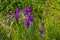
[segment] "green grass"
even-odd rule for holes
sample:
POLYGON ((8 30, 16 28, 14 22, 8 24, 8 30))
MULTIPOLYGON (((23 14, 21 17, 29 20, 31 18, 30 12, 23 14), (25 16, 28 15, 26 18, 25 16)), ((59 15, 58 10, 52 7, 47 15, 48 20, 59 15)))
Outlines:
POLYGON ((60 0, 32 0, 34 1, 30 0, 9 0, 11 1, 7 0, 2 1, 4 0, 0 0, 0 40, 60 40, 60 0), (28 28, 25 27, 23 20, 21 17, 22 16, 19 16, 18 23, 17 22, 15 19, 16 18, 12 18, 13 14, 14 14, 15 10, 18 6, 21 10, 22 13, 24 11, 22 10, 26 7, 30 7, 31 9, 31 14, 33 15, 33 19, 30 24, 30 27, 28 28), (39 32, 39 31, 42 27, 41 24, 43 21, 44 23, 44 32, 42 36, 39 32), (42 17, 42 19, 40 19, 38 15, 41 15, 42 17))

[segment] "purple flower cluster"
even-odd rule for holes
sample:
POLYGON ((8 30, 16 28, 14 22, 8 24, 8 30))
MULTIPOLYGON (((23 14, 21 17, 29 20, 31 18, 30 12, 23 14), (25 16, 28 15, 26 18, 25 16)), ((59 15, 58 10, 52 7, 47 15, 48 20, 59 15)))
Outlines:
MULTIPOLYGON (((28 7, 26 8, 24 8, 24 12, 25 12, 27 17, 24 19, 24 23, 27 28, 30 26, 30 22, 31 22, 33 18, 32 14, 30 14, 30 8, 28 7)), ((20 13, 20 8, 16 8, 16 10, 14 14, 15 19, 17 20, 18 19, 19 11, 20 13)), ((44 28, 44 23, 42 21, 42 25, 41 23, 42 27, 43 28, 39 30, 39 33, 42 35, 44 33, 43 26, 44 28)))
POLYGON ((24 8, 24 12, 26 12, 27 18, 25 20, 25 24, 27 28, 28 28, 30 24, 30 20, 31 22, 33 18, 32 19, 32 14, 30 14, 30 8, 28 7, 26 8, 24 8), (27 20, 27 21, 26 22, 26 20, 27 20))
POLYGON ((20 8, 16 8, 16 10, 14 14, 15 19, 17 20, 18 19, 19 11, 20 13, 20 8))
MULTIPOLYGON (((26 8, 24 8, 24 12, 25 12, 27 16, 28 17, 24 19, 24 22, 27 28, 29 27, 30 23, 31 20, 32 22, 32 14, 30 14, 30 8, 28 7, 26 8)), ((20 8, 16 8, 16 10, 14 14, 15 19, 17 20, 18 19, 19 11, 20 13, 20 8)))
POLYGON ((27 28, 29 27, 30 23, 31 20, 32 22, 32 18, 33 19, 31 14, 27 15, 27 18, 23 19, 25 20, 25 24, 27 28))

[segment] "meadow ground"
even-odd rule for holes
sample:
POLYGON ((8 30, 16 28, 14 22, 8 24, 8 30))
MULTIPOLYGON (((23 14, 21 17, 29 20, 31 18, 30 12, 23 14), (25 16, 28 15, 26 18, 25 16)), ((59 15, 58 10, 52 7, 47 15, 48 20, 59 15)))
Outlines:
POLYGON ((0 40, 60 40, 60 0, 0 0, 0 40), (24 11, 22 10, 27 7, 30 7, 31 11, 29 12, 33 15, 33 19, 30 23, 30 25, 27 29, 24 23, 23 18, 25 15, 24 11), (16 9, 16 8, 20 8, 20 10, 19 17, 17 21, 13 16, 16 9), (42 29, 42 25, 40 24, 44 23, 43 28, 44 31, 42 35, 40 32, 38 31, 42 29), (20 15, 20 14, 24 14, 24 16, 20 15))

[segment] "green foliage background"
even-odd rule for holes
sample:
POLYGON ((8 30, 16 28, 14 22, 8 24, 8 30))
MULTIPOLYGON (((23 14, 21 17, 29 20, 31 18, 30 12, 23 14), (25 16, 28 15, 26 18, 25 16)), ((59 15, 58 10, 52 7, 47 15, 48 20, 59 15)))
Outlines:
POLYGON ((60 40, 60 0, 0 0, 0 40, 60 40), (30 24, 30 27, 28 28, 26 28, 23 21, 21 20, 23 20, 20 16, 17 22, 15 19, 14 17, 13 19, 13 15, 15 11, 15 10, 18 6, 21 10, 21 12, 23 12, 23 8, 28 7, 32 8, 31 9, 31 13, 33 16, 33 20, 30 24), (42 26, 41 25, 42 22, 44 22, 44 34, 42 35, 40 35, 39 30, 40 30, 42 26), (38 17, 40 16, 37 15, 42 15, 42 19, 38 17))

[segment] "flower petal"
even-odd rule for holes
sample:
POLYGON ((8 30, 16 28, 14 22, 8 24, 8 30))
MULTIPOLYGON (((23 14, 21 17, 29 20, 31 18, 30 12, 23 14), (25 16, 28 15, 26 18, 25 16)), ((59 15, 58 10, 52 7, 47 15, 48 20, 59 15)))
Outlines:
POLYGON ((33 20, 31 19, 33 19, 31 14, 28 15, 28 20, 31 21, 33 20))
POLYGON ((42 35, 44 32, 45 31, 41 29, 40 31, 39 29, 40 34, 42 35))
POLYGON ((30 8, 28 7, 26 8, 24 8, 24 12, 29 13, 30 12, 30 8))
POLYGON ((28 19, 25 19, 24 22, 27 28, 29 27, 30 23, 28 19))
POLYGON ((16 9, 15 13, 18 14, 19 14, 20 10, 20 8, 16 8, 16 9))
POLYGON ((18 18, 18 14, 14 14, 15 19, 17 20, 18 18))

